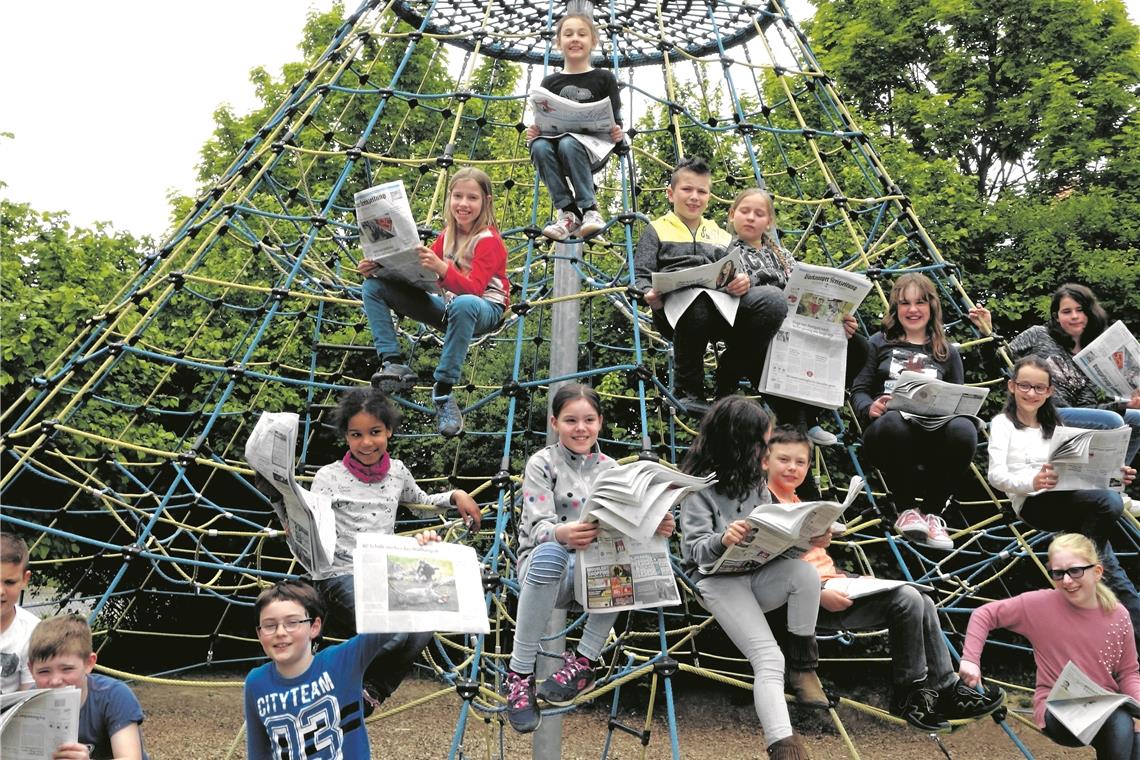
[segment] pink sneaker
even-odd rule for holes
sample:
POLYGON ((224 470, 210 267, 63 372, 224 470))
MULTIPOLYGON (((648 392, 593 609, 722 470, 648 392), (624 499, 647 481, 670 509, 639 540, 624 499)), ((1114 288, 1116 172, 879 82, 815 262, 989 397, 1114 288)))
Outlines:
POLYGON ((938 549, 949 551, 953 549, 954 545, 948 533, 945 520, 939 515, 928 515, 926 519, 928 530, 928 536, 925 542, 927 546, 938 549))
POLYGON ((900 514, 895 524, 896 530, 909 540, 920 543, 925 543, 929 537, 930 533, 929 523, 925 515, 913 508, 904 511, 900 514))

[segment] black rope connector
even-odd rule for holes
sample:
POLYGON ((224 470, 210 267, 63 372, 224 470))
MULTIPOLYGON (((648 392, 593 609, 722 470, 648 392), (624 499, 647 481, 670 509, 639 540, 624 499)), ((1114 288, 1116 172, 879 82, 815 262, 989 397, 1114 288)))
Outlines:
POLYGON ((141 545, 136 543, 132 544, 127 544, 122 546, 121 549, 124 561, 128 563, 135 559, 140 557, 144 549, 141 545))
POLYGON ((280 302, 284 300, 289 294, 289 290, 285 288, 274 288, 270 291, 271 293, 271 298, 276 301, 280 302))
POLYGON ((245 367, 235 361, 227 365, 226 370, 227 374, 233 379, 239 379, 244 377, 246 373, 245 367))
POLYGON ((512 312, 520 316, 525 316, 533 307, 529 302, 525 301, 514 302, 510 307, 512 312))
POLYGON ((122 351, 124 347, 123 342, 115 341, 117 342, 112 342, 107 345, 108 353, 112 356, 118 356, 122 351))
POLYGON ((651 383, 654 378, 654 371, 645 364, 639 364, 631 371, 631 375, 634 380, 640 380, 651 383))
POLYGON ((428 227, 417 227, 417 234, 420 239, 426 243, 426 242, 434 240, 439 234, 434 230, 428 227))
POLYGON ((500 469, 491 479, 491 483, 493 487, 502 490, 508 489, 511 484, 511 476, 509 471, 505 469, 500 469))
POLYGON ((450 143, 445 146, 443 154, 436 158, 435 162, 437 166, 446 169, 453 165, 454 161, 453 155, 456 147, 454 143, 450 143))
POLYGON ((61 422, 56 418, 50 418, 52 419, 45 420, 40 423, 40 431, 42 435, 46 435, 50 437, 55 435, 57 425, 61 422))
POLYGON ((864 273, 867 278, 873 281, 885 280, 888 276, 884 273, 882 269, 877 267, 869 267, 864 273))
POLYGON ((529 394, 528 390, 516 381, 508 381, 503 384, 501 391, 503 396, 512 398, 525 399, 529 394))
POLYGON ((638 454, 638 460, 643 461, 660 462, 660 457, 656 452, 651 449, 642 449, 638 454))
POLYGON ((327 225, 328 221, 326 217, 319 215, 314 215, 309 217, 309 222, 315 227, 319 229, 327 225))
POLYGON ((485 593, 495 591, 500 585, 502 580, 500 574, 493 569, 484 568, 482 572, 482 585, 485 593))
POLYGON ((185 276, 183 271, 173 271, 168 276, 168 281, 176 290, 180 290, 185 285, 185 276))
POLYGON ((626 286, 626 296, 633 301, 640 303, 645 303, 645 292, 633 285, 626 286))
POLYGON ((466 702, 472 701, 479 692, 479 688, 478 683, 470 679, 465 678, 461 678, 456 680, 455 688, 458 695, 466 702))
POLYGON ((654 672, 664 677, 671 677, 676 674, 679 669, 679 664, 677 660, 671 657, 665 656, 656 662, 654 666, 654 672))
POLYGON ((181 453, 177 457, 176 461, 184 467, 190 467, 194 465, 199 454, 197 450, 192 449, 181 453))
POLYGON ((534 240, 542 236, 542 229, 536 226, 528 226, 521 229, 521 231, 529 240, 534 240))
POLYGON ((806 128, 801 132, 805 140, 811 140, 815 138, 817 133, 816 129, 806 128))

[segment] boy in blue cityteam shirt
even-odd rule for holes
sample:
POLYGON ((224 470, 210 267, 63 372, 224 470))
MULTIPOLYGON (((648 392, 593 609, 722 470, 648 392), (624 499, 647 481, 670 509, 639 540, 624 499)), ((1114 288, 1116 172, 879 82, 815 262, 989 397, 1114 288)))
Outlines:
POLYGON ((69 614, 43 620, 35 628, 29 640, 28 658, 36 688, 78 687, 82 693, 79 717, 78 742, 61 744, 52 755, 53 760, 148 760, 143 747, 140 725, 144 718, 139 702, 126 684, 113 678, 92 673, 97 657, 93 650, 91 628, 82 616, 69 614))
MULTIPOLYGON (((303 581, 281 581, 261 593, 255 603, 257 637, 270 661, 252 670, 245 681, 244 702, 248 760, 366 760, 371 757, 361 701, 363 672, 373 658, 392 645, 392 637, 382 634, 362 634, 313 654, 314 644, 321 636, 325 607, 318 593, 303 581)), ((439 538, 431 530, 416 536, 422 543, 439 538)))

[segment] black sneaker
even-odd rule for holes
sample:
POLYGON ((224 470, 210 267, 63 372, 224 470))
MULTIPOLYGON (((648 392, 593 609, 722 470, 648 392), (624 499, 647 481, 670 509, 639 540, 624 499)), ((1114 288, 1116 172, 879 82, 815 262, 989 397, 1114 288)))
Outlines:
POLYGON ((564 706, 572 704, 576 697, 590 690, 595 685, 595 673, 588 660, 567 649, 562 655, 564 665, 543 682, 537 692, 538 697, 553 705, 564 706))
POLYGON ((938 694, 935 690, 929 688, 923 683, 911 685, 905 695, 900 697, 904 692, 903 688, 896 688, 895 697, 892 701, 890 712, 918 729, 928 732, 940 732, 949 730, 950 726, 937 710, 938 694))
POLYGON ((411 390, 418 379, 417 373, 406 365, 392 361, 385 361, 378 372, 372 375, 371 384, 376 388, 386 393, 393 393, 411 390))
POLYGON ((1001 688, 983 684, 983 691, 979 691, 966 685, 961 679, 957 679, 953 684, 939 691, 936 706, 939 713, 949 720, 977 718, 991 713, 1004 703, 1006 694, 1001 688))
POLYGON ((541 714, 536 704, 535 679, 533 674, 521 675, 510 671, 507 676, 506 684, 507 694, 507 712, 508 720, 513 729, 520 733, 530 733, 536 730, 541 722, 541 714))

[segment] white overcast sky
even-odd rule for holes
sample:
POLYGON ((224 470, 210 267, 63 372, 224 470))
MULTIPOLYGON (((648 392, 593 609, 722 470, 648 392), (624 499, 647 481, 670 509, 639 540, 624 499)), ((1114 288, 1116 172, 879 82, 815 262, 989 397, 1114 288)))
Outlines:
MULTIPOLYGON (((192 192, 199 152, 213 130, 213 110, 227 102, 240 114, 256 104, 247 72, 259 65, 276 75, 284 62, 300 59, 297 45, 308 10, 330 8, 333 0, 197 0, 190 2, 127 0, 56 0, 50 3, 0 1, 0 71, 4 71, 0 131, 15 135, 0 142, 0 195, 45 211, 68 211, 74 223, 83 227, 102 220, 138 235, 149 234, 159 238, 168 226, 168 191, 192 192)), ((1140 20, 1140 0, 1125 0, 1133 21, 1140 20)), ((806 17, 804 1, 792 3, 793 17, 806 17)), ((355 9, 357 0, 345 0, 346 8, 355 9)))

